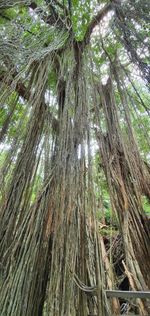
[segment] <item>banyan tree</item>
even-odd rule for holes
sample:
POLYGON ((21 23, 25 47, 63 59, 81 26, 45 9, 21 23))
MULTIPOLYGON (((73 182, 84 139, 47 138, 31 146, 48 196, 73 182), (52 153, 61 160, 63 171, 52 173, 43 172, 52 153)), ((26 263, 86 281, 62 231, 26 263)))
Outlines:
MULTIPOLYGON (((117 228, 122 240, 123 251, 122 270, 128 281, 130 290, 147 291, 150 287, 150 229, 148 216, 150 197, 149 133, 148 129, 150 68, 149 63, 149 1, 131 0, 100 1, 96 0, 18 0, 0 1, 0 101, 1 105, 0 128, 0 289, 0 316, 80 316, 95 315, 104 316, 119 315, 121 304, 117 298, 107 299, 106 290, 117 289, 116 274, 111 257, 112 235, 107 249, 100 227, 100 222, 105 216, 105 206, 104 190, 109 202, 109 212, 115 217, 117 228)), ((147 299, 137 299, 135 302, 139 315, 150 315, 150 305, 147 299)))

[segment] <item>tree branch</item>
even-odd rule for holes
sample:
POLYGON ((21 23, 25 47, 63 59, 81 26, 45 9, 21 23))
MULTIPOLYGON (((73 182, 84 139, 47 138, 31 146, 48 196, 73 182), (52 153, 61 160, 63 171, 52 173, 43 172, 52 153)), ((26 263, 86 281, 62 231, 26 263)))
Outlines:
POLYGON ((107 14, 109 12, 114 8, 112 1, 111 3, 106 4, 92 19, 85 34, 84 38, 83 42, 84 40, 85 45, 87 45, 89 43, 90 39, 90 37, 94 28, 96 27, 107 14))

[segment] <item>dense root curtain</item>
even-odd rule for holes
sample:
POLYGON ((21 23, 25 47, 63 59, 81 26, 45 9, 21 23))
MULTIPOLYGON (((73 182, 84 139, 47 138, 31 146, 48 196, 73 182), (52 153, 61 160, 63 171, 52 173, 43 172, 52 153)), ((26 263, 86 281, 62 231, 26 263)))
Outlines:
POLYGON ((90 137, 88 127, 88 111, 85 84, 85 80, 81 66, 79 70, 76 85, 74 85, 74 62, 72 62, 72 72, 70 68, 69 76, 66 81, 63 102, 58 88, 58 104, 60 108, 59 115, 59 125, 58 132, 53 149, 51 153, 51 169, 42 190, 34 206, 25 210, 19 221, 19 226, 14 231, 14 238, 11 244, 11 249, 7 260, 7 275, 3 274, 0 298, 0 311, 2 315, 20 316, 41 315, 44 311, 46 315, 56 316, 71 315, 79 315, 96 314, 104 316, 109 315, 109 307, 104 290, 105 286, 105 281, 104 268, 102 262, 99 240, 97 236, 97 231, 95 215, 96 207, 93 185, 90 146, 90 137), (80 288, 80 282, 75 282, 75 276, 89 287, 97 285, 97 296, 90 296, 80 288))
MULTIPOLYGON (((129 285, 134 289, 139 290, 145 290, 149 289, 150 285, 149 271, 150 267, 150 248, 149 250, 150 235, 148 227, 148 223, 142 205, 142 195, 144 194, 149 197, 149 171, 147 167, 140 157, 137 145, 133 134, 128 109, 128 105, 124 103, 125 99, 125 91, 121 91, 119 80, 116 78, 123 108, 125 115, 125 123, 127 127, 127 135, 123 126, 122 129, 119 120, 119 114, 115 100, 115 96, 113 90, 113 85, 110 77, 106 85, 100 84, 101 96, 101 105, 105 117, 106 127, 106 133, 104 134, 101 129, 96 131, 102 165, 104 169, 110 194, 112 206, 116 211, 118 215, 121 231, 123 238, 127 266, 133 278, 133 282, 129 285)), ((147 315, 147 306, 140 302, 140 307, 141 315, 147 315)))

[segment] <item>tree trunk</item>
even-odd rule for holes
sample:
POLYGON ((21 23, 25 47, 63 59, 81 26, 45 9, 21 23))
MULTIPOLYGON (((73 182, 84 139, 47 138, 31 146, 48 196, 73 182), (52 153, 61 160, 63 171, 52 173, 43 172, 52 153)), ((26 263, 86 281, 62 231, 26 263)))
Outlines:
POLYGON ((9 188, 5 204, 1 209, 0 218, 1 227, 0 242, 1 247, 0 248, 1 258, 13 240, 13 233, 19 219, 21 207, 23 202, 23 198, 25 195, 25 191, 29 190, 29 184, 31 180, 33 171, 35 165, 37 149, 41 139, 46 109, 42 101, 40 104, 36 104, 32 112, 31 118, 28 124, 26 136, 20 152, 18 157, 9 188))
MULTIPOLYGON (((107 282, 108 289, 111 290, 114 288, 113 271, 112 267, 109 261, 105 246, 104 241, 102 236, 100 236, 100 240, 102 252, 103 261, 105 266, 107 282)), ((112 303, 111 301, 112 306, 112 310, 115 316, 116 315, 120 315, 120 305, 118 299, 114 297, 113 299, 112 297, 112 303)))
MULTIPOLYGON (((144 170, 144 165, 139 156, 138 150, 133 137, 131 129, 128 131, 130 139, 130 143, 125 143, 119 123, 117 111, 112 89, 112 83, 110 78, 106 86, 101 86, 102 104, 106 120, 107 132, 106 136, 101 132, 97 132, 97 135, 102 163, 105 173, 111 198, 112 206, 117 212, 124 243, 124 247, 126 256, 126 260, 129 271, 132 273, 137 290, 146 290, 150 288, 150 276, 148 271, 150 270, 150 250, 149 246, 150 240, 150 235, 146 219, 142 208, 141 197, 143 190, 143 182, 145 187, 148 187, 147 170, 144 170)), ((147 312, 145 304, 145 309, 141 315, 146 315, 147 312)))
MULTIPOLYGON (((71 76, 66 82, 70 92, 67 99, 63 98, 63 108, 59 113, 59 131, 55 143, 55 149, 51 156, 51 170, 41 193, 34 207, 26 211, 25 215, 15 233, 9 257, 10 262, 7 273, 7 277, 3 280, 0 295, 0 311, 2 315, 19 316, 40 316, 45 308, 47 315, 53 316, 86 315, 90 313, 102 316, 106 316, 110 315, 109 308, 106 296, 104 292, 105 282, 100 247, 97 236, 96 229, 96 224, 94 214, 94 193, 92 189, 91 167, 88 173, 85 161, 85 147, 83 145, 83 139, 86 139, 87 127, 86 121, 81 121, 83 111, 87 110, 84 99, 85 91, 84 85, 81 85, 81 79, 75 86, 71 76), (97 285, 97 289, 98 299, 89 297, 74 283, 75 272, 85 284, 88 280, 88 286, 97 285), (72 94, 74 96, 74 103, 75 113, 73 119, 70 115, 69 107, 72 94), (79 144, 81 145, 82 159, 78 158, 78 148, 79 144), (76 103, 76 92, 81 101, 76 103), (91 219, 91 227, 88 220, 89 215, 91 219)), ((61 105, 62 107, 62 98, 60 98, 61 105)))

